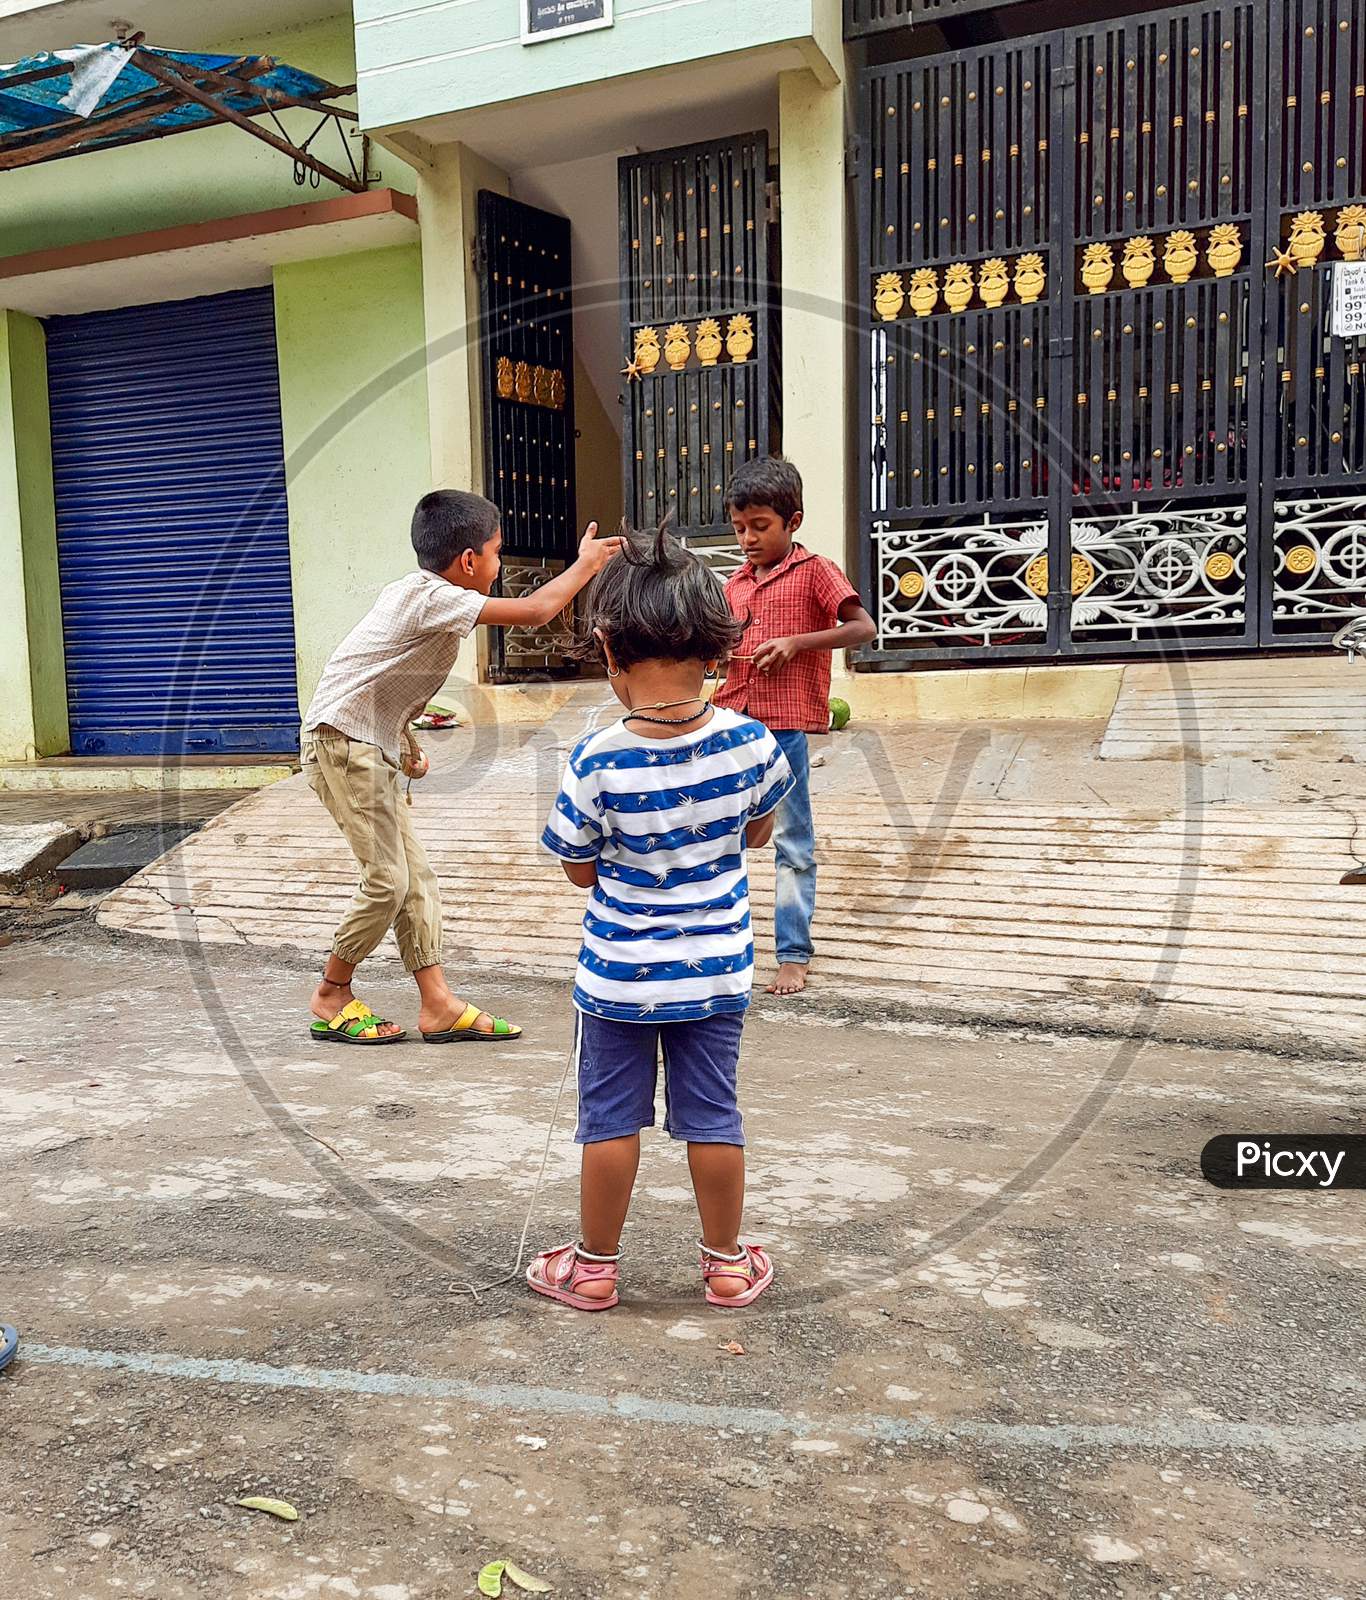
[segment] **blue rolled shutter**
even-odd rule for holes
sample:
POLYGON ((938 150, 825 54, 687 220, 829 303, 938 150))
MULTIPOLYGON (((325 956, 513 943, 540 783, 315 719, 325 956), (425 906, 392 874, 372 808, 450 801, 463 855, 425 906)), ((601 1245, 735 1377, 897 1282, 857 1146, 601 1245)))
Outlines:
POLYGON ((48 320, 47 341, 59 566, 72 747, 75 754, 181 754, 297 750, 299 721, 283 446, 272 292, 267 288, 48 320))

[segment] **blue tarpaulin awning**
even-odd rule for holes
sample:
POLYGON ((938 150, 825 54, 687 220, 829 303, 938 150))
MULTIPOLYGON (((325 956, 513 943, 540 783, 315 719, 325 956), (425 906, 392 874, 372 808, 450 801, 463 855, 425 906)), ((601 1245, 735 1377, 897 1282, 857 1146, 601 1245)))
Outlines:
POLYGON ((354 92, 267 56, 232 56, 150 48, 137 36, 129 40, 42 53, 0 68, 0 171, 74 154, 112 147, 228 122, 238 126, 293 156, 297 163, 358 192, 366 187, 348 152, 349 177, 308 153, 313 135, 299 145, 279 123, 278 112, 301 108, 318 113, 326 121, 356 121, 355 113, 327 102, 354 92), (269 118, 273 129, 252 119, 269 118))

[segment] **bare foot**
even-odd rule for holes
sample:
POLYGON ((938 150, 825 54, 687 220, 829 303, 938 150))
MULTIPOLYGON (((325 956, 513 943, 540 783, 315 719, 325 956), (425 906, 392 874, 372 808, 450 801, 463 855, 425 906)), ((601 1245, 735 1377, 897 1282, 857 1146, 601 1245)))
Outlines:
MULTIPOLYGON (((450 1007, 437 1011, 428 1011, 424 1006, 419 1015, 419 1031, 425 1034, 445 1032, 453 1028, 467 1008, 465 1003, 458 1000, 452 1000, 450 1007)), ((493 1033, 494 1019, 490 1014, 481 1011, 471 1026, 478 1032, 493 1033)))
MULTIPOLYGON (((313 1015, 320 1020, 330 1023, 355 997, 350 984, 342 985, 330 983, 324 980, 317 987, 312 998, 310 1008, 313 1015)), ((380 1036, 390 1036, 403 1031, 399 1024, 385 1021, 378 1030, 380 1036)))
POLYGON ((767 993, 779 995, 789 995, 799 993, 806 987, 807 971, 805 964, 784 961, 779 967, 774 979, 767 987, 767 993))

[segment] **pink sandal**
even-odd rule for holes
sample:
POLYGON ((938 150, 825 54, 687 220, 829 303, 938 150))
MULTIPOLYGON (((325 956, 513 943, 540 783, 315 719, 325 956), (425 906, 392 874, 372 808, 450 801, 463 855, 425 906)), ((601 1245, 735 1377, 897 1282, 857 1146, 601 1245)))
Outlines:
POLYGON ((736 1255, 719 1252, 700 1243, 702 1273, 707 1304, 723 1308, 748 1306, 768 1288, 774 1278, 774 1268, 771 1260, 761 1247, 743 1244, 736 1255), (710 1279, 720 1276, 743 1278, 749 1280, 749 1287, 735 1295, 715 1294, 710 1287, 710 1279))
POLYGON ((619 1252, 609 1255, 596 1255, 586 1251, 575 1242, 536 1255, 526 1270, 526 1280, 534 1291, 582 1311, 603 1311, 620 1303, 617 1291, 619 1252), (589 1297, 577 1292, 587 1282, 608 1282, 613 1285, 611 1294, 602 1298, 589 1297))

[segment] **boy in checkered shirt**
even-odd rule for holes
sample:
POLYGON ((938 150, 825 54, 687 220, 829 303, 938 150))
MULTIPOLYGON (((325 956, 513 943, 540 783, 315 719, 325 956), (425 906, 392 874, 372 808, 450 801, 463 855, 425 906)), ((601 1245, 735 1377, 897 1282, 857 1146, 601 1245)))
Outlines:
POLYGON ((786 996, 803 990, 812 953, 811 924, 815 906, 816 872, 809 786, 808 734, 828 731, 832 653, 865 644, 875 636, 875 624, 840 567, 793 540, 803 520, 802 480, 795 466, 781 458, 769 457, 746 462, 735 471, 724 502, 746 562, 725 585, 728 604, 745 629, 714 703, 749 715, 768 726, 786 755, 797 784, 780 806, 774 837, 777 860, 775 937, 778 971, 767 992, 786 996))

